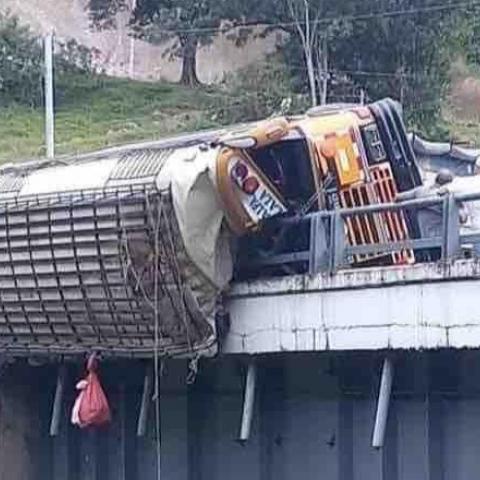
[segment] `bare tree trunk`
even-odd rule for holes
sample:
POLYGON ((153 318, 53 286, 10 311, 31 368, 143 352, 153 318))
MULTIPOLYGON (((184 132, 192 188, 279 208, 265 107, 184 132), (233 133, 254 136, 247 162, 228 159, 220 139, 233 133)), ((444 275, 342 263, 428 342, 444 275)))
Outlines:
POLYGON ((319 92, 320 102, 321 105, 325 105, 327 103, 328 93, 328 46, 326 37, 323 37, 318 41, 318 45, 316 49, 317 77, 318 88, 319 92))
POLYGON ((307 73, 310 92, 311 102, 312 107, 316 106, 318 102, 317 96, 317 92, 315 75, 315 71, 312 50, 306 47, 305 52, 307 73))
POLYGON ((405 76, 404 71, 405 71, 403 65, 402 66, 400 73, 400 77, 399 98, 400 102, 403 106, 405 100, 406 86, 405 76))
POLYGON ((306 58, 306 63, 311 96, 312 107, 316 106, 318 102, 317 92, 315 78, 314 49, 315 41, 315 36, 312 31, 310 23, 310 15, 311 13, 309 0, 303 0, 304 6, 304 14, 305 28, 304 32, 305 36, 304 47, 306 58))
POLYGON ((315 73, 315 62, 314 53, 315 41, 318 29, 319 10, 313 22, 311 20, 311 9, 310 0, 286 0, 290 13, 301 42, 305 58, 306 69, 312 108, 318 104, 317 85, 315 73))
POLYGON ((196 86, 200 84, 197 74, 196 66, 196 62, 198 42, 197 38, 190 36, 181 37, 180 40, 182 48, 182 70, 180 82, 185 85, 192 86, 196 86))
POLYGON ((328 94, 329 66, 328 43, 326 36, 323 40, 323 46, 322 50, 323 54, 323 68, 324 76, 323 74, 322 99, 322 105, 327 103, 328 94))

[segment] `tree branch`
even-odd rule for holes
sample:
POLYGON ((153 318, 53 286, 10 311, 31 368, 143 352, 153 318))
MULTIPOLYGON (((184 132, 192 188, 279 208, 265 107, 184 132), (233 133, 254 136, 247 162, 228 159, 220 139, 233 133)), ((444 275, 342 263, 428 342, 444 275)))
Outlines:
POLYGON ((307 44, 306 39, 305 33, 302 28, 301 26, 301 22, 299 21, 299 17, 295 10, 292 0, 286 0, 287 5, 290 11, 291 19, 295 22, 295 26, 298 32, 304 47, 305 48, 307 44))
POLYGON ((323 12, 323 3, 322 1, 320 5, 317 9, 315 17, 313 24, 312 36, 313 40, 317 36, 318 30, 318 28, 320 24, 320 18, 323 12))

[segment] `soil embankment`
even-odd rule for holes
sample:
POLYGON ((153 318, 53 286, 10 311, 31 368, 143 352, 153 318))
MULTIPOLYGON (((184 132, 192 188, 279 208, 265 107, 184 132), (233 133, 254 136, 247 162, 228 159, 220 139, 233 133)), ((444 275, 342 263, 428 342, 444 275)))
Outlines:
MULTIPOLYGON (((180 79, 181 65, 178 59, 173 59, 164 54, 167 46, 158 46, 130 38, 127 26, 128 12, 121 14, 118 18, 116 30, 93 31, 91 27, 86 9, 87 0, 0 0, 0 11, 10 11, 31 27, 38 34, 44 34, 53 30, 62 39, 73 38, 81 44, 98 50, 98 62, 109 75, 134 78, 141 80, 159 80, 176 81, 180 79)), ((205 83, 214 83, 220 81, 226 72, 234 71, 260 59, 275 51, 278 39, 276 35, 270 35, 267 39, 253 38, 243 47, 236 47, 232 41, 219 37, 210 45, 200 48, 197 60, 198 74, 201 81, 205 83)))

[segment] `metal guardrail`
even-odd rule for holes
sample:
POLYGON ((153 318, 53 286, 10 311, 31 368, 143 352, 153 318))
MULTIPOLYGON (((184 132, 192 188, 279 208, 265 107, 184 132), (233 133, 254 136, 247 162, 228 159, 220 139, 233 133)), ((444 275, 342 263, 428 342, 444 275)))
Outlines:
POLYGON ((463 246, 480 243, 480 229, 471 233, 461 232, 460 211, 461 205, 474 201, 480 201, 480 193, 456 195, 451 193, 442 196, 425 198, 395 203, 373 205, 311 213, 304 216, 278 219, 278 224, 285 232, 292 228, 297 228, 305 222, 310 222, 310 237, 308 249, 292 252, 288 251, 267 256, 255 263, 261 266, 274 266, 304 262, 308 262, 308 270, 310 274, 325 272, 332 274, 341 269, 355 266, 351 259, 356 255, 381 255, 408 249, 412 250, 416 253, 430 249, 437 249, 441 261, 446 262, 461 257, 463 246), (376 214, 387 215, 393 212, 403 212, 411 217, 417 215, 420 210, 436 206, 441 213, 442 225, 438 235, 433 235, 393 242, 356 245, 348 245, 345 223, 349 218, 376 214))

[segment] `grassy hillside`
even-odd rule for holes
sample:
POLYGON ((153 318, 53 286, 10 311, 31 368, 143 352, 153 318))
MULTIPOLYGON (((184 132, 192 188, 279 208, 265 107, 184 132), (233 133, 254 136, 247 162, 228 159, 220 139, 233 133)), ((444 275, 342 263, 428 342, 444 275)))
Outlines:
MULTIPOLYGON (((213 89, 189 89, 178 85, 157 83, 148 83, 101 77, 92 78, 76 76, 61 79, 57 89, 56 108, 56 153, 70 153, 81 152, 134 141, 155 139, 170 134, 215 126, 208 111, 219 96, 213 89)), ((24 107, 9 107, 0 109, 0 162, 43 156, 44 152, 44 109, 32 109, 24 107)))
MULTIPOLYGON (((226 103, 245 114, 244 108, 240 108, 247 100, 241 91, 236 98, 228 97, 216 88, 205 88, 192 89, 174 84, 137 82, 106 77, 93 77, 73 75, 68 77, 62 77, 57 87, 56 108, 56 150, 58 154, 85 152, 109 146, 144 140, 151 140, 186 131, 193 131, 216 126, 213 113, 222 110, 226 103)), ((26 107, 15 106, 0 109, 0 162, 27 159, 44 156, 44 113, 42 108, 32 109, 26 107)), ((443 109, 444 130, 450 132, 450 137, 458 141, 469 142, 480 145, 480 81, 476 79, 455 86, 443 109)), ((441 140, 449 141, 448 135, 441 140)))

